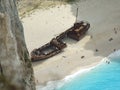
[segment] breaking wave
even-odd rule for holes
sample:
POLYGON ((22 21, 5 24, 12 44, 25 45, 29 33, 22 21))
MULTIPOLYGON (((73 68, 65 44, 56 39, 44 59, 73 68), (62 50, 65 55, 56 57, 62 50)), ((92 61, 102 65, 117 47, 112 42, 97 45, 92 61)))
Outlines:
POLYGON ((40 86, 42 85, 36 86, 36 90, 56 90, 61 87, 66 83, 73 79, 74 78, 78 75, 80 75, 80 74, 88 72, 93 69, 97 67, 103 63, 107 61, 111 62, 109 61, 113 59, 111 58, 114 58, 120 56, 120 50, 118 50, 114 52, 107 57, 106 57, 103 59, 102 60, 98 65, 88 68, 83 69, 71 75, 66 76, 64 79, 55 81, 49 81, 46 86, 40 86))

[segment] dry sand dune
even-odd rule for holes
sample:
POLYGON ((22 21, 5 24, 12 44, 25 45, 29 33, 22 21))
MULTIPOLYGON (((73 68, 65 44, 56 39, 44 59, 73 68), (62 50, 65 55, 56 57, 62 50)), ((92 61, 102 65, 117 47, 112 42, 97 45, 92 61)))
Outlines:
POLYGON ((29 50, 30 53, 32 49, 37 48, 44 44, 48 42, 55 36, 64 31, 73 25, 75 21, 76 12, 76 8, 79 7, 79 14, 77 20, 85 20, 89 22, 90 22, 91 26, 87 34, 81 41, 77 42, 76 42, 72 40, 67 40, 68 44, 68 47, 61 53, 51 58, 44 61, 33 63, 35 76, 37 85, 38 84, 43 84, 51 80, 56 80, 61 79, 68 75, 73 73, 83 68, 85 68, 90 67, 99 63, 102 59, 103 58, 107 56, 115 50, 120 49, 120 18, 120 0, 82 0, 82 2, 78 2, 77 4, 67 5, 57 6, 48 10, 38 10, 29 17, 27 17, 22 20, 24 25, 26 42, 27 42, 27 46, 29 50), (86 56, 82 59, 81 60, 81 56, 86 56), (97 49, 98 51, 95 50, 97 49))

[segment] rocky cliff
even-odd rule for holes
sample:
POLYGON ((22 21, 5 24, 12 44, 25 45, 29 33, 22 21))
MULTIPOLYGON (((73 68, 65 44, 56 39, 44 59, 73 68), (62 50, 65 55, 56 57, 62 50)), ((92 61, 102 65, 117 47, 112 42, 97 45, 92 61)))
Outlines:
POLYGON ((23 27, 19 19, 18 14, 16 7, 15 0, 0 0, 0 90, 35 90, 35 86, 34 82, 33 71, 32 66, 30 61, 28 52, 26 46, 24 38, 23 27))

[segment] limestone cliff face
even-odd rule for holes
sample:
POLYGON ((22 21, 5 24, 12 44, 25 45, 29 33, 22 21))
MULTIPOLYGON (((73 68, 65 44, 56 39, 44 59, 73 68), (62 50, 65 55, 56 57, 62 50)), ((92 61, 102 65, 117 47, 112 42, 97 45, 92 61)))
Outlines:
POLYGON ((19 19, 18 14, 16 7, 15 0, 0 0, 0 90, 31 90, 35 90, 35 85, 34 81, 33 72, 32 66, 30 61, 28 52, 26 46, 24 38, 23 27, 19 19), (10 88, 11 86, 11 89, 10 88))

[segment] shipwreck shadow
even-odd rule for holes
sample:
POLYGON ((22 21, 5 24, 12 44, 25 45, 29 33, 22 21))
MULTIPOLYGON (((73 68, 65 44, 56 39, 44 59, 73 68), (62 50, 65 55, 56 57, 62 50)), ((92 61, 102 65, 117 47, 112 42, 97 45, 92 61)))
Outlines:
POLYGON ((94 0, 79 0, 79 1, 72 4, 71 5, 71 11, 73 15, 76 19, 76 21, 79 21, 84 20, 89 22, 91 26, 89 30, 88 31, 87 35, 91 37, 90 38, 89 41, 85 44, 83 48, 86 50, 92 51, 94 54, 94 56, 98 56, 105 57, 119 49, 120 49, 116 44, 120 43, 119 39, 117 37, 120 33, 120 29, 118 24, 120 23, 119 14, 118 12, 120 12, 120 6, 119 8, 120 1, 118 0, 113 1, 105 0, 107 1, 101 0, 96 1, 94 0), (115 29, 116 31, 118 33, 115 33, 115 29), (77 9, 78 7, 78 11, 77 13, 77 9), (77 14, 78 12, 78 16, 77 14), (77 15, 77 19, 76 17, 77 15), (114 46, 115 45, 117 46, 114 46))

